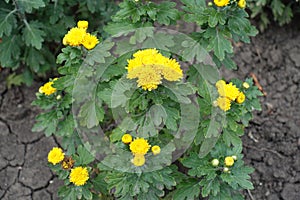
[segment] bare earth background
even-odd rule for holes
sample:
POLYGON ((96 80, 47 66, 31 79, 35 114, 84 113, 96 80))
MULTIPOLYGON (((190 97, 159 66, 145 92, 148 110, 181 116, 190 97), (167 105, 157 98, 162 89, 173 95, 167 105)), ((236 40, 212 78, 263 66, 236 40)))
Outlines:
MULTIPOLYGON (((246 199, 253 200, 300 200, 300 84, 300 23, 296 23, 296 16, 294 22, 288 26, 280 27, 273 26, 252 40, 251 44, 236 45, 236 54, 235 59, 240 68, 238 72, 224 72, 224 77, 249 77, 251 72, 255 74, 263 88, 267 92, 267 96, 260 98, 264 111, 256 113, 255 117, 243 138, 244 146, 245 162, 257 170, 251 176, 256 189, 249 192, 245 191, 246 199)), ((9 73, 4 69, 0 73, 0 193, 0 199, 7 200, 57 200, 57 188, 61 183, 47 167, 47 154, 52 147, 58 145, 55 138, 51 137, 47 138, 41 133, 31 133, 31 128, 34 123, 34 117, 40 111, 30 105, 35 97, 35 93, 42 83, 36 83, 31 87, 13 87, 9 91, 6 87, 5 79, 9 73)))

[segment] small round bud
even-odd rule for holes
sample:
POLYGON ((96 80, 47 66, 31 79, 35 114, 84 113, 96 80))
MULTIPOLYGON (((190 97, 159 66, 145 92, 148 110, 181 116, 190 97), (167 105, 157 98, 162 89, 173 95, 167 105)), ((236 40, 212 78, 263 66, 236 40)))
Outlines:
POLYGON ((160 154, 161 150, 161 148, 157 145, 156 145, 151 148, 153 155, 157 155, 160 154))
POLYGON ((216 99, 214 102, 213 100, 213 106, 216 107, 218 106, 218 103, 216 99))
POLYGON ((61 95, 57 95, 56 99, 59 100, 62 98, 61 95))
POLYGON ((224 167, 223 170, 223 172, 227 173, 231 173, 230 172, 228 167, 224 167))
POLYGON ((208 6, 212 6, 214 4, 212 2, 208 2, 208 6))
POLYGON ((219 160, 217 159, 213 159, 211 162, 212 165, 216 167, 219 165, 219 160))
POLYGON ((243 85, 244 88, 248 89, 250 86, 247 82, 244 82, 243 85))
POLYGON ((123 138, 121 139, 124 144, 128 144, 132 142, 132 136, 129 134, 125 134, 121 137, 123 138))
POLYGON ((235 155, 233 155, 232 158, 236 161, 237 160, 237 156, 235 155))

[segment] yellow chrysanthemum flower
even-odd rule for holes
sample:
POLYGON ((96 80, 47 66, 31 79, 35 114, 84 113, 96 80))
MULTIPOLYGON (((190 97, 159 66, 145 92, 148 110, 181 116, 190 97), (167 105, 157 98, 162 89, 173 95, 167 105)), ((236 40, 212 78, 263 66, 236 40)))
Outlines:
POLYGON ((241 91, 236 99, 236 102, 240 104, 242 104, 245 100, 246 97, 244 93, 242 92, 241 91))
POLYGON ((226 92, 226 95, 225 96, 231 100, 232 100, 232 101, 236 99, 239 94, 240 93, 238 88, 234 85, 231 83, 227 84, 226 84, 225 88, 226 92))
POLYGON ((143 50, 140 50, 133 54, 133 59, 128 60, 128 64, 127 68, 128 72, 127 77, 129 79, 133 79, 137 78, 138 87, 142 87, 144 90, 148 90, 150 91, 157 88, 160 83, 161 85, 162 78, 163 78, 169 81, 178 81, 183 77, 183 73, 178 62, 174 59, 170 59, 165 57, 161 54, 155 49, 147 49, 143 50))
POLYGON ((63 44, 66 45, 75 46, 79 46, 81 45, 86 34, 87 34, 85 29, 80 28, 76 27, 73 28, 69 31, 68 32, 64 37, 63 40, 63 44))
POLYGON ((225 111, 229 110, 231 106, 231 102, 230 99, 229 99, 225 97, 219 97, 217 100, 217 104, 221 110, 222 109, 224 111, 225 111))
POLYGON ((225 87, 226 83, 224 80, 221 80, 217 81, 215 85, 217 89, 224 87, 225 87))
POLYGON ((151 145, 148 144, 148 141, 143 138, 137 138, 132 142, 130 144, 130 148, 131 152, 135 155, 139 154, 140 155, 145 155, 148 151, 150 149, 151 145))
POLYGON ((136 166, 139 167, 144 165, 146 160, 144 156, 145 155, 136 154, 138 155, 135 155, 131 162, 136 166))
POLYGON ((64 154, 62 149, 57 147, 54 147, 48 154, 48 162, 52 163, 53 165, 57 165, 56 164, 61 162, 64 158, 64 154))
POLYGON ((77 25, 78 28, 87 29, 88 27, 88 21, 81 20, 83 21, 79 21, 78 20, 77 25))
POLYGON ((233 157, 229 156, 227 156, 226 158, 225 156, 225 161, 224 162, 227 167, 233 166, 234 162, 234 161, 233 157))
POLYGON ((152 147, 151 150, 153 154, 153 155, 157 155, 160 154, 161 150, 161 148, 157 145, 156 145, 152 147))
POLYGON ((233 101, 234 100, 236 99, 239 94, 239 91, 237 87, 231 83, 223 85, 219 85, 218 92, 221 97, 226 97, 233 101))
POLYGON ((230 0, 214 0, 215 5, 219 7, 227 6, 229 4, 230 0))
POLYGON ((133 142, 132 141, 132 136, 129 134, 124 134, 122 137, 122 142, 126 144, 133 142))
POLYGON ((56 88, 52 87, 53 84, 56 79, 57 81, 57 78, 53 79, 53 81, 50 81, 46 83, 42 86, 39 88, 39 93, 44 94, 48 96, 56 92, 57 91, 56 88))
POLYGON ((239 0, 238 2, 238 6, 243 9, 246 7, 246 0, 239 0))
POLYGON ((87 49, 90 50, 94 48, 99 42, 99 41, 96 36, 92 35, 88 33, 84 36, 84 37, 82 41, 82 45, 87 49))
POLYGON ((88 171, 86 167, 82 168, 84 167, 77 167, 73 169, 72 168, 70 175, 70 182, 77 186, 81 186, 85 184, 89 178, 89 176, 88 171))

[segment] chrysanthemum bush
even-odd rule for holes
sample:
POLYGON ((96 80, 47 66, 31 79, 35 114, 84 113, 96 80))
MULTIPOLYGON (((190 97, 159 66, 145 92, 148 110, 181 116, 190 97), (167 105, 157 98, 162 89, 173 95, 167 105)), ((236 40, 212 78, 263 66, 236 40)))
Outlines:
POLYGON ((32 0, 28 1, 20 0, 4 0, 0 2, 0 66, 3 68, 8 68, 17 73, 11 73, 7 80, 8 84, 19 84, 23 83, 30 84, 35 76, 45 77, 47 72, 56 72, 55 57, 60 51, 62 47, 61 39, 64 34, 66 29, 73 26, 77 18, 84 19, 97 17, 97 20, 92 20, 89 27, 93 27, 93 31, 103 32, 102 26, 110 20, 110 16, 116 12, 117 6, 114 1, 106 0, 96 0, 98 1, 89 0, 85 1, 81 0, 62 0, 56 1, 32 0))
POLYGON ((113 22, 103 28, 112 36, 104 41, 86 30, 87 21, 79 21, 73 28, 65 30, 65 35, 61 40, 65 46, 57 58, 59 76, 51 79, 41 87, 33 104, 45 110, 37 116, 33 131, 44 131, 46 136, 55 135, 61 138, 60 146, 49 151, 48 158, 49 166, 65 184, 59 191, 59 196, 63 199, 197 199, 203 197, 214 199, 243 199, 242 189, 253 189, 249 174, 254 170, 250 167, 245 166, 243 161, 241 137, 244 133, 244 129, 252 118, 252 111, 261 109, 258 98, 261 94, 251 79, 241 80, 237 79, 225 80, 219 76, 218 67, 237 68, 231 58, 233 53, 232 42, 241 40, 249 43, 249 37, 257 32, 247 19, 244 1, 214 1, 207 5, 203 0, 190 1, 182 0, 182 10, 177 10, 174 2, 155 3, 148 1, 125 0, 119 4, 121 10, 112 17, 113 22), (189 35, 166 29, 155 28, 154 24, 161 26, 175 24, 181 16, 189 22, 196 22, 202 29, 189 35))

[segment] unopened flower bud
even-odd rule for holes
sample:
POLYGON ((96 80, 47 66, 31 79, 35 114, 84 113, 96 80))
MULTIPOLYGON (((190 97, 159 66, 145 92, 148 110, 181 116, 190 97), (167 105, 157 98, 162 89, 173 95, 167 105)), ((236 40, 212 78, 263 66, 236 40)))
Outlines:
POLYGON ((237 160, 237 156, 235 155, 234 155, 231 157, 235 160, 237 160))
POLYGON ((208 6, 212 6, 214 4, 212 2, 208 2, 208 6))
POLYGON ((224 167, 223 170, 223 172, 227 173, 231 173, 230 172, 228 167, 224 167))
POLYGON ((214 102, 213 100, 213 106, 216 107, 218 106, 218 103, 216 99, 214 102))
POLYGON ((248 89, 250 86, 247 82, 244 82, 243 85, 244 88, 248 89))
POLYGON ((62 98, 61 95, 57 95, 56 99, 59 100, 62 98))
POLYGON ((212 165, 216 167, 217 166, 219 165, 219 160, 217 159, 213 159, 211 162, 212 165))

